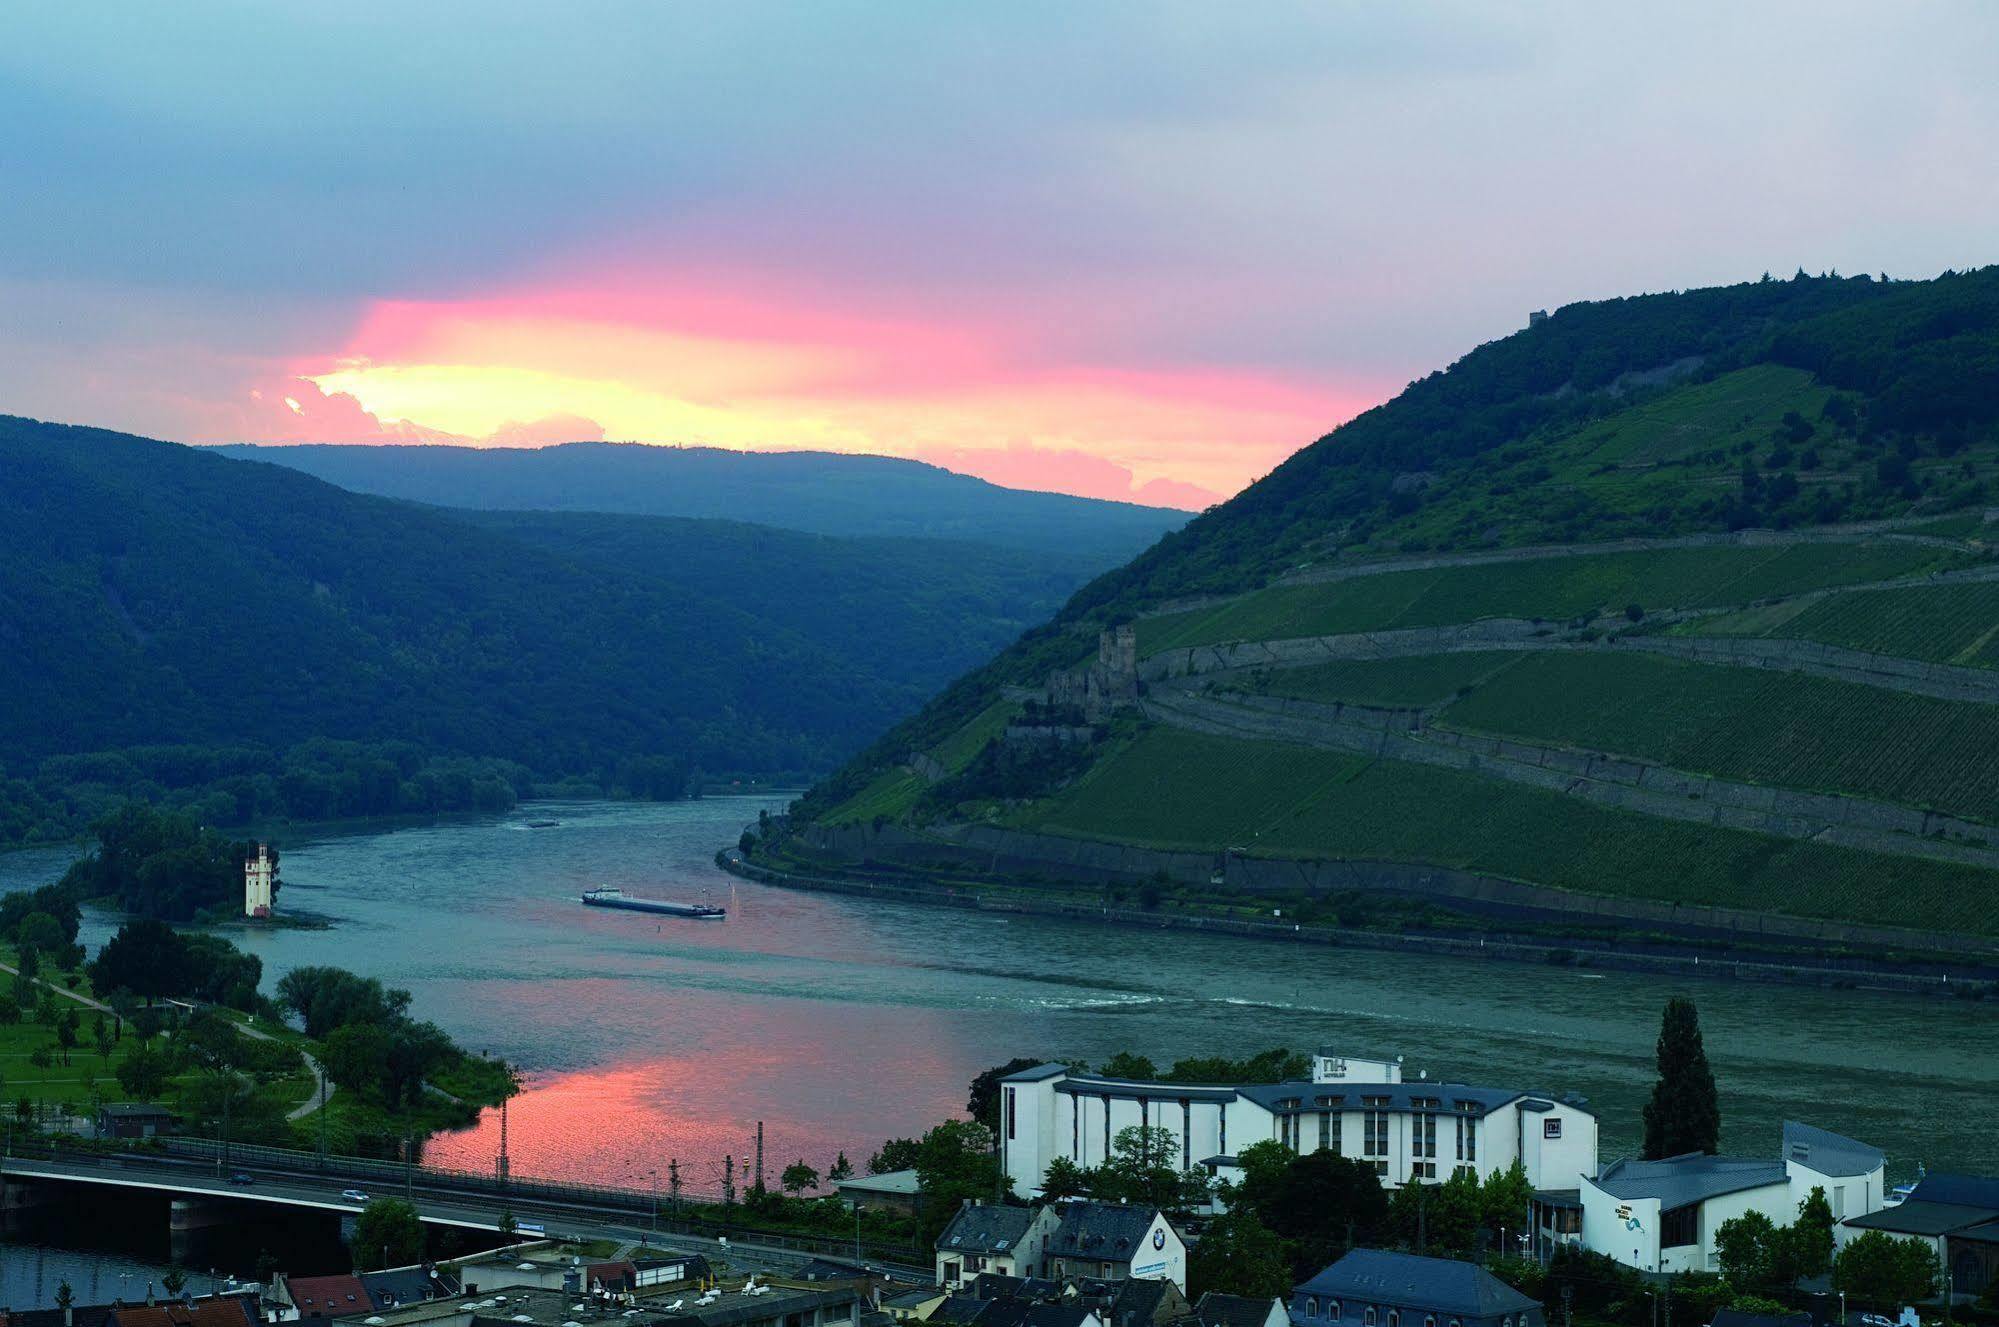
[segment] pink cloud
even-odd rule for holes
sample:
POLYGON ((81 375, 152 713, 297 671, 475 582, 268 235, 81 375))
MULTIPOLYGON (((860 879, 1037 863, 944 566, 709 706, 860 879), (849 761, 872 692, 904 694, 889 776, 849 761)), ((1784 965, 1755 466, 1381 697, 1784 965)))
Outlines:
POLYGON ((379 418, 348 392, 326 392, 308 378, 280 377, 250 388, 241 399, 216 411, 210 427, 213 439, 283 445, 319 443, 386 445, 438 444, 480 446, 536 447, 566 442, 603 440, 606 431, 596 421, 575 414, 554 414, 536 419, 507 421, 487 435, 470 435, 432 428, 408 420, 379 418))

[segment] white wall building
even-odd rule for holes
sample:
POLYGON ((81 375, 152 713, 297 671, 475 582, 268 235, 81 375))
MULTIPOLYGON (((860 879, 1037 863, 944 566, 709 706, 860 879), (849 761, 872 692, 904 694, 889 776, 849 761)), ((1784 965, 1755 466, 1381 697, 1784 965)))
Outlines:
POLYGON ((1754 1210, 1778 1225, 1790 1224, 1813 1187, 1824 1189, 1836 1220, 1876 1210, 1882 1203, 1884 1159, 1879 1150, 1815 1127, 1786 1122, 1780 1157, 1768 1160, 1690 1154, 1656 1161, 1618 1160, 1581 1184, 1583 1246, 1642 1270, 1657 1272, 1714 1271, 1720 1268, 1714 1239, 1722 1224, 1754 1210))
POLYGON ((1183 1240, 1162 1212, 1146 1208, 1084 1200, 1066 1200, 1043 1210, 1059 1212, 1059 1222, 1048 1236, 1042 1250, 1042 1276, 1056 1280, 1085 1278, 1112 1281, 1152 1279, 1170 1281, 1184 1294, 1186 1287, 1186 1248, 1183 1240))
POLYGON ((1049 1162, 1059 1156, 1090 1168, 1109 1157, 1118 1131, 1135 1125, 1165 1129, 1174 1140, 1181 1168, 1205 1167, 1223 1177, 1234 1176, 1236 1153, 1258 1142, 1276 1141, 1301 1154, 1326 1149, 1371 1163, 1387 1186, 1441 1181, 1460 1167, 1485 1175, 1504 1171, 1519 1159, 1536 1188, 1571 1188, 1596 1169, 1597 1120, 1581 1099, 1423 1080, 1404 1081, 1399 1061, 1353 1059, 1324 1051, 1315 1057, 1310 1080, 1235 1087, 1117 1080, 1072 1072, 1061 1064, 1047 1064, 1009 1076, 1002 1083, 1002 1162, 1020 1194, 1039 1193, 1049 1162))
POLYGON ((967 1287, 980 1274, 989 1272, 1008 1276, 1031 1277, 1043 1274, 1043 1254, 1045 1245, 1059 1223, 1059 1215, 1052 1206, 1035 1208, 967 1202, 938 1238, 935 1250, 938 1285, 953 1292, 967 1287))

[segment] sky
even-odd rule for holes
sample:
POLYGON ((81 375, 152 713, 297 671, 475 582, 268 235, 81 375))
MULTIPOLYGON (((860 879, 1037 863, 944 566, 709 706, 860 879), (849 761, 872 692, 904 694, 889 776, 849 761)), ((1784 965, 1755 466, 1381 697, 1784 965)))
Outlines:
POLYGON ((1812 270, 1924 276, 1999 260, 1999 4, 1424 4, 1090 2, 707 4, 429 0, 325 5, 103 3, 9 6, 0 17, 0 411, 187 441, 539 444, 585 439, 875 453, 924 459, 1004 484, 1194 508, 1239 491, 1294 450, 1545 306, 1812 270))

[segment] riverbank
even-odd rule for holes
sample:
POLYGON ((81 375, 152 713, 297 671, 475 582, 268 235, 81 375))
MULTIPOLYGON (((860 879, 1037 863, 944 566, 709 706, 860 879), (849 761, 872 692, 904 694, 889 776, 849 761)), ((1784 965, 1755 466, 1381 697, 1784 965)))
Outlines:
POLYGON ((1669 936, 1650 936, 1634 944, 1567 936, 1547 940, 1519 935, 1446 935, 1407 930, 1387 931, 1120 906, 1058 897, 1022 886, 989 886, 903 878, 894 881, 793 871, 748 860, 738 847, 718 851, 716 865, 733 875, 771 885, 994 913, 1050 917, 1153 930, 1181 930, 1310 945, 1449 956, 1556 966, 1979 1000, 1999 998, 1999 968, 1912 962, 1878 963, 1856 954, 1816 961, 1744 955, 1739 948, 1678 942, 1669 936))

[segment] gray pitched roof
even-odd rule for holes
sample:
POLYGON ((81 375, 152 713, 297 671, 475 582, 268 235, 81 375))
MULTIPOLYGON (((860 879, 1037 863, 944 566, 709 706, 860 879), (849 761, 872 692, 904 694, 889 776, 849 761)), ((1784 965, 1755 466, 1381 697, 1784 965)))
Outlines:
POLYGON ((1540 1308, 1540 1303, 1511 1288, 1481 1268, 1466 1262, 1372 1249, 1355 1249, 1298 1288, 1297 1293, 1344 1298, 1359 1297, 1401 1308, 1433 1310, 1469 1318, 1497 1317, 1540 1308))
POLYGON ((1157 1314, 1162 1301, 1177 1289, 1172 1282, 1162 1279, 1137 1278, 1124 1280, 1109 1308, 1110 1320, 1114 1327, 1122 1327, 1128 1323, 1150 1323, 1157 1314))
POLYGON ((1990 1208, 1999 1212, 1999 1178, 1984 1177, 1952 1173, 1929 1173, 1919 1182, 1911 1196, 1929 1201, 1990 1208))
POLYGON ((1033 1221, 1034 1213, 1030 1208, 990 1204, 972 1204, 963 1207, 939 1236, 936 1247, 942 1253, 1004 1253, 1015 1249, 1033 1221))
POLYGON ((1001 1301, 980 1300, 968 1295, 949 1295, 932 1312, 926 1322, 961 1327, 978 1322, 993 1305, 1001 1301))
POLYGON ((1274 1299, 1261 1299, 1211 1291, 1204 1294, 1195 1306, 1195 1315, 1201 1327, 1262 1327, 1269 1317, 1273 1305, 1281 1305, 1274 1299))
POLYGON ((1844 1224, 1852 1228, 1881 1230, 1902 1234, 1932 1236, 1959 1231, 1991 1221, 1996 1213, 1993 1207, 1932 1202, 1912 1197, 1897 1205, 1847 1219, 1844 1224))
POLYGON ((1069 1072, 1069 1067, 1064 1064, 1051 1062, 1041 1064, 1003 1077, 1000 1082, 1029 1082, 1040 1081, 1069 1072))
POLYGON ((1817 1127, 1793 1121, 1785 1121, 1782 1127, 1782 1155, 1788 1160, 1796 1161, 1823 1175, 1842 1177, 1867 1175, 1884 1164, 1884 1154, 1873 1147, 1817 1127))
POLYGON ((1668 1210, 1734 1192, 1788 1182, 1786 1167, 1781 1161, 1720 1157, 1694 1153, 1653 1161, 1622 1159, 1604 1167, 1594 1181, 1600 1190, 1622 1199, 1655 1199, 1668 1210))
POLYGON ((1060 1204, 1060 1223, 1045 1248, 1051 1256, 1070 1256, 1102 1261, 1129 1261, 1138 1253, 1145 1236, 1157 1214, 1155 1209, 1079 1200, 1060 1204))

